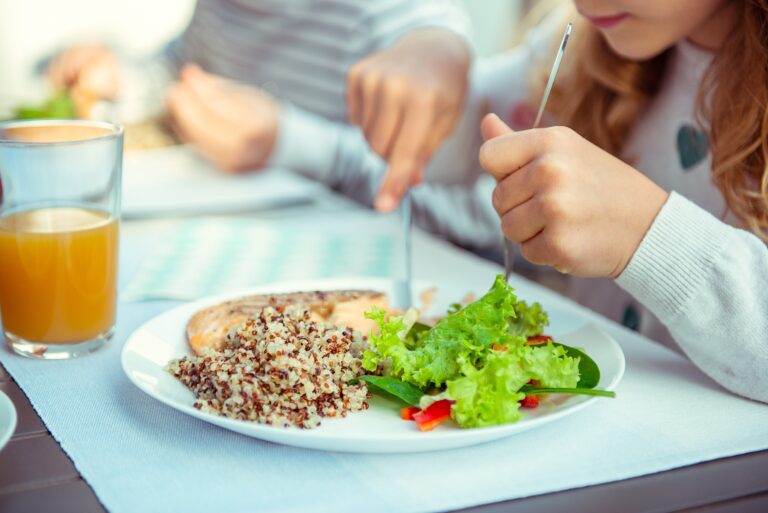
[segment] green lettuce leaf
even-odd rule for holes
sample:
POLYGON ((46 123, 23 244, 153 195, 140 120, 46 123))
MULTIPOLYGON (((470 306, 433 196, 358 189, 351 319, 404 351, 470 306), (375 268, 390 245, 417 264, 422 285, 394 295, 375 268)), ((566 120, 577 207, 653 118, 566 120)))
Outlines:
POLYGON ((483 369, 477 369, 471 365, 464 365, 465 376, 447 382, 446 396, 457 402, 451 408, 452 419, 461 427, 480 427, 515 422, 521 417, 519 401, 523 399, 525 394, 517 391, 530 380, 513 355, 520 348, 515 348, 511 351, 489 353, 483 369))
POLYGON ((543 330, 549 323, 548 316, 539 303, 533 303, 529 305, 525 301, 521 300, 516 303, 515 309, 517 316, 510 321, 510 332, 512 335, 527 338, 542 334, 543 330))
POLYGON ((462 377, 447 382, 446 396, 456 401, 452 408, 452 416, 455 422, 462 427, 479 427, 496 425, 518 421, 522 414, 519 410, 519 402, 526 395, 520 391, 532 379, 541 381, 541 387, 552 388, 574 388, 579 378, 578 366, 580 359, 570 357, 563 348, 550 343, 546 345, 532 346, 522 345, 508 348, 506 352, 493 351, 488 354, 483 367, 479 369, 467 362, 462 362, 462 377))
MULTIPOLYGON (((375 320, 379 327, 379 334, 371 334, 369 338, 371 349, 364 354, 363 367, 369 371, 374 371, 378 365, 388 361, 390 366, 388 370, 389 374, 422 388, 429 385, 442 386, 449 380, 460 376, 460 361, 476 366, 481 366, 494 343, 501 346, 524 345, 526 337, 510 333, 510 320, 516 318, 517 298, 502 276, 498 276, 490 290, 480 299, 446 316, 428 331, 419 333, 417 340, 406 338, 410 328, 402 317, 386 317, 384 310, 376 309, 365 315, 370 319, 375 320)), ((535 312, 529 316, 533 320, 541 317, 535 312)))
POLYGON ((570 356, 564 347, 550 342, 545 345, 526 346, 525 350, 519 352, 522 366, 529 374, 531 379, 539 381, 541 387, 550 388, 573 388, 577 386, 580 377, 579 368, 580 359, 570 356))

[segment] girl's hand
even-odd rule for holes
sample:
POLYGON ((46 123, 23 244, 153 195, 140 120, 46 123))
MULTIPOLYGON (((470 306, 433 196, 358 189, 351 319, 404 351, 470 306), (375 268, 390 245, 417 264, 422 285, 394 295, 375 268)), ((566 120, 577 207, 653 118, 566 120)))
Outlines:
POLYGON ((481 129, 486 140, 480 151, 480 163, 498 182, 493 194, 493 204, 502 221, 502 228, 507 238, 521 244, 522 255, 532 263, 551 266, 562 272, 585 277, 617 277, 630 261, 645 234, 668 197, 668 193, 635 169, 589 142, 568 128, 556 127, 513 132, 494 114, 484 118, 481 129))
POLYGON ((255 169, 263 166, 271 154, 276 141, 280 105, 271 96, 258 89, 243 85, 206 72, 196 65, 187 65, 181 70, 179 82, 170 88, 167 100, 167 108, 174 127, 183 139, 195 145, 206 158, 223 171, 238 172, 255 169))
POLYGON ((347 86, 349 121, 361 127, 371 148, 389 163, 389 168, 376 200, 376 207, 384 212, 394 209, 408 187, 422 182, 424 168, 442 141, 452 132, 459 118, 467 88, 470 54, 463 40, 458 36, 444 29, 432 28, 419 30, 407 35, 391 46, 360 61, 349 70, 347 86))

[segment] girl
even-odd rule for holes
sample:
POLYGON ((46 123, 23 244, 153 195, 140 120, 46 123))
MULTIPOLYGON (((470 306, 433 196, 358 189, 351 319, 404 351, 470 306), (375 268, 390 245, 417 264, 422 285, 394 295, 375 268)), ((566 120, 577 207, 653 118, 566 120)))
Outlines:
MULTIPOLYGON (((531 262, 552 267, 569 275, 603 280, 572 279, 574 298, 659 340, 673 338, 696 365, 725 387, 747 397, 768 402, 768 195, 768 0, 575 0, 580 19, 548 112, 556 123, 567 126, 515 132, 492 113, 483 120, 482 132, 487 142, 480 148, 480 164, 497 180, 491 198, 507 239, 520 243, 521 254, 531 262)), ((498 60, 489 76, 495 77, 486 94, 497 102, 491 107, 498 112, 513 112, 512 121, 525 121, 525 108, 518 103, 521 97, 509 94, 509 78, 528 71, 535 60, 531 52, 498 60)), ((564 24, 555 22, 556 28, 541 40, 556 39, 564 24)))

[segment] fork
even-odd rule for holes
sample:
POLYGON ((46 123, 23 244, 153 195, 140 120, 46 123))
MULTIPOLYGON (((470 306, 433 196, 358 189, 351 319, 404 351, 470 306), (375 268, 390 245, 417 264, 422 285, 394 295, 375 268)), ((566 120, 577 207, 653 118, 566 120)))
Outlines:
MULTIPOLYGON (((538 128, 556 76, 568 41, 571 35, 573 25, 570 21, 566 27, 547 82, 532 129, 538 128)), ((514 248, 510 247, 510 243, 502 232, 505 270, 505 280, 508 281, 512 271, 514 258, 514 248)))

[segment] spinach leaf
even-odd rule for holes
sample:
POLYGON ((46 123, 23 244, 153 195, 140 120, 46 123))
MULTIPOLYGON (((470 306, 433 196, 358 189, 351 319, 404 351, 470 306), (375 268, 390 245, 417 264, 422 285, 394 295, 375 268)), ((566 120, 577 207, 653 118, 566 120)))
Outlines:
POLYGON ((556 342, 551 342, 556 346, 560 346, 564 348, 569 357, 579 358, 579 372, 580 378, 577 384, 577 388, 585 388, 590 389, 596 387, 600 380, 600 371, 598 366, 594 360, 581 350, 556 342))
POLYGON ((408 383, 397 378, 386 376, 380 376, 364 375, 349 382, 353 384, 358 381, 363 381, 367 383, 372 392, 383 392, 387 395, 393 396, 412 406, 419 406, 419 402, 424 393, 418 388, 408 383))

